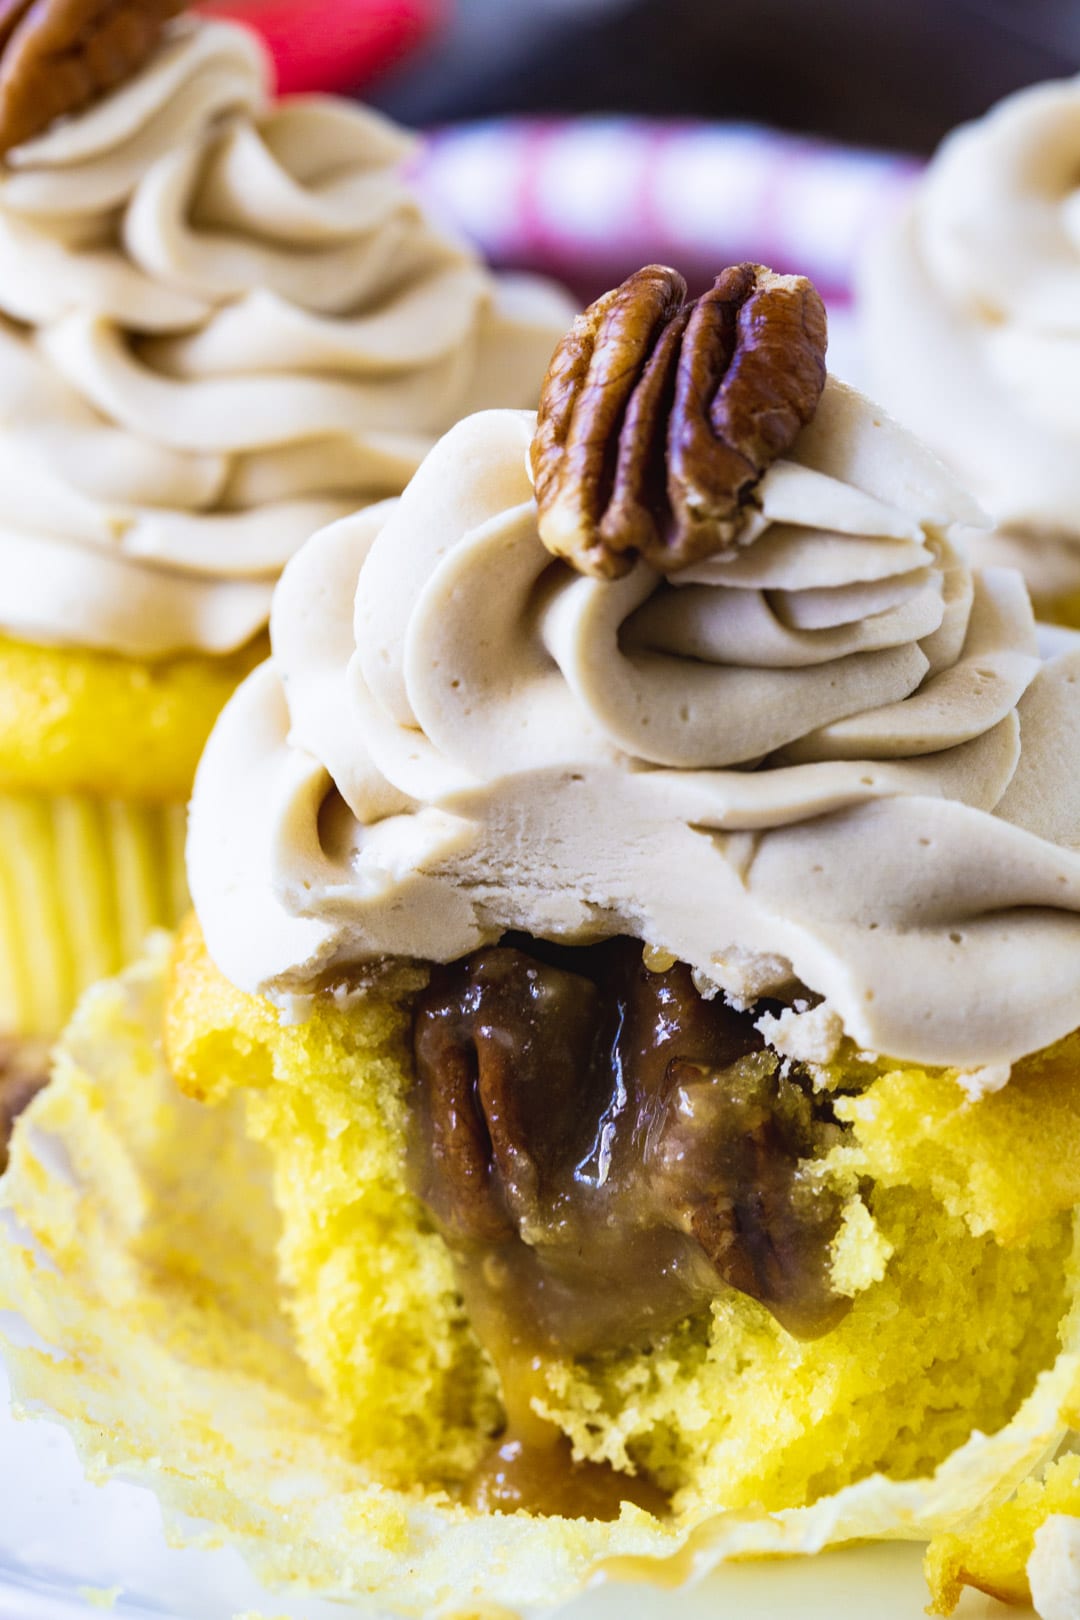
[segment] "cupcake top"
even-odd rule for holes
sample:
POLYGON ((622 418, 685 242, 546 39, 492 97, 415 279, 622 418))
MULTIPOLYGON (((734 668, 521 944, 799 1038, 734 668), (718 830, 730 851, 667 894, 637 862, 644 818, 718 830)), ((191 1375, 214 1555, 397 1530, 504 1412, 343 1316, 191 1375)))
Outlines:
POLYGON ((316 528, 366 502, 400 490, 436 437, 461 415, 488 404, 532 404, 553 342, 570 316, 564 296, 539 281, 493 277, 467 249, 425 215, 400 174, 411 140, 381 117, 342 101, 311 97, 274 102, 266 53, 253 35, 229 24, 181 20, 171 24, 135 75, 7 152, 0 170, 0 454, 7 494, 0 534, 1 629, 18 636, 155 657, 187 649, 219 654, 242 645, 266 624, 272 585, 285 561, 316 528))
MULTIPOLYGON (((975 1067, 1006 1063, 1080 1023, 1080 858, 1067 846, 1080 837, 1060 744, 1074 708, 1075 662, 1039 669, 1029 600, 1015 573, 970 569, 955 532, 978 514, 943 466, 869 401, 830 378, 770 466, 745 479, 738 512, 714 524, 714 549, 683 545, 666 520, 593 578, 549 550, 564 548, 564 496, 584 488, 573 459, 597 432, 567 433, 552 398, 558 355, 540 413, 487 411, 457 425, 431 452, 399 501, 362 512, 318 534, 288 566, 274 601, 271 661, 246 682, 217 724, 197 778, 188 851, 192 890, 211 954, 235 983, 285 999, 390 954, 450 962, 511 930, 574 943, 627 934, 693 967, 699 988, 745 1005, 771 993, 809 1011, 789 1019, 792 1052, 845 1032, 863 1048, 917 1061, 975 1067)), ((751 304, 728 299, 738 338, 709 419, 747 376, 751 304)), ((632 401, 618 411, 623 441, 651 381, 647 365, 632 401)), ((595 382, 595 360, 570 371, 577 409, 595 382)), ((630 486, 617 477, 598 534, 630 486)))
POLYGON ((980 121, 959 129, 944 142, 904 213, 871 246, 861 276, 860 303, 869 377, 877 395, 953 465, 999 526, 983 555, 1022 566, 1037 600, 1080 590, 1080 414, 1075 351, 1080 328, 1080 79, 1028 88, 1008 98, 980 121))

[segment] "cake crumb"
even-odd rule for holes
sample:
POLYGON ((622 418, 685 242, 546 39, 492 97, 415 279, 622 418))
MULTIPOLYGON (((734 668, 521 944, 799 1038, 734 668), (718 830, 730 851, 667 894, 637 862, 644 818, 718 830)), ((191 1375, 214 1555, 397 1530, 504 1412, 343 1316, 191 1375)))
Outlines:
POLYGON ((858 1197, 845 1206, 840 1227, 831 1246, 830 1278, 834 1292, 843 1297, 852 1298, 882 1280, 894 1251, 892 1246, 878 1227, 866 1205, 858 1197))
POLYGON ((970 1101, 976 1102, 984 1097, 1000 1090, 1008 1083, 1011 1073, 1011 1066, 1007 1063, 999 1063, 973 1069, 955 1071, 955 1078, 970 1101))
POLYGON ((713 955, 712 964, 717 970, 715 976, 723 990, 728 1003, 738 1011, 745 1011, 763 997, 776 994, 792 984, 793 972, 789 960, 778 956, 747 950, 738 946, 733 946, 713 955))
POLYGON ((843 1039, 843 1026, 839 1014, 825 1002, 810 1008, 805 1002, 796 1002, 794 1006, 786 1008, 778 1015, 765 1012, 755 1026, 772 1048, 786 1058, 816 1065, 827 1065, 835 1059, 843 1039))
POLYGON ((118 1600, 123 1594, 124 1589, 120 1584, 105 1588, 92 1586, 79 1586, 78 1591, 79 1595, 90 1607, 105 1610, 112 1610, 118 1600))

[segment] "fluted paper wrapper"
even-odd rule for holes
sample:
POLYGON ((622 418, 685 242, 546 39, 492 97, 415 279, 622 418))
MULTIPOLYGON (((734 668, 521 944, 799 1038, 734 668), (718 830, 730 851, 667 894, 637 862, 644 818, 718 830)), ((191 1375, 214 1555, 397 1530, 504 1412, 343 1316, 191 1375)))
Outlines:
POLYGON ((0 1033, 17 1037, 52 1036, 59 1031, 82 991, 135 958, 151 928, 174 925, 187 904, 184 859, 184 805, 141 806, 84 795, 0 794, 0 1033))

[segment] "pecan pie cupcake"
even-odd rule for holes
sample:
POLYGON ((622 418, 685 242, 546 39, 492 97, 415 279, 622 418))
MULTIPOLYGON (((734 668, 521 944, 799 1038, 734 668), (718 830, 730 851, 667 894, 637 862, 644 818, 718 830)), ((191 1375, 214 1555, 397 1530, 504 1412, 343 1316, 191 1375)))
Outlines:
POLYGON ((952 464, 995 521, 995 529, 975 542, 978 560, 1017 566, 1025 575, 1041 618, 1080 628, 1080 389, 1076 359, 1080 306, 1080 78, 1024 89, 946 139, 901 215, 869 246, 859 285, 860 328, 870 382, 876 395, 952 464))
POLYGON ((44 0, 4 7, 0 25, 0 454, 5 493, 0 556, 0 1037, 55 1033, 78 991, 137 951, 150 924, 175 921, 184 905, 183 813, 201 746, 225 698, 263 655, 272 584, 291 553, 325 522, 401 489, 435 438, 462 415, 483 405, 532 405, 548 358, 572 311, 561 293, 528 279, 498 280, 422 212, 399 172, 411 141, 383 119, 343 101, 313 97, 274 102, 267 57, 253 34, 226 24, 176 19, 178 0, 44 0))
POLYGON ((61 1044, 58 1078, 18 1127, 2 1199, 35 1242, 0 1248, 0 1304, 23 1315, 47 1347, 8 1350, 16 1391, 63 1414, 89 1462, 150 1480, 172 1509, 228 1526, 268 1580, 299 1580, 425 1616, 489 1604, 536 1614, 602 1572, 673 1582, 732 1555, 811 1552, 829 1543, 878 1537, 929 1540, 933 1601, 945 1613, 966 1581, 1018 1595, 1039 1520, 1080 1506, 1080 1461, 1064 1448, 1080 1382, 1080 1285, 1074 1241, 1080 1162, 1080 810, 1067 761, 1078 724, 1079 657, 1039 665, 1030 602, 1017 574, 971 569, 960 542, 976 511, 939 462, 863 397, 825 375, 825 313, 810 283, 744 264, 692 305, 674 271, 647 268, 585 313, 554 355, 538 413, 490 410, 461 422, 431 450, 399 501, 328 526, 290 561, 274 597, 271 658, 229 700, 199 765, 188 850, 195 913, 175 942, 88 996, 61 1044), (39 1143, 53 1137, 74 1177, 50 1177, 39 1143))

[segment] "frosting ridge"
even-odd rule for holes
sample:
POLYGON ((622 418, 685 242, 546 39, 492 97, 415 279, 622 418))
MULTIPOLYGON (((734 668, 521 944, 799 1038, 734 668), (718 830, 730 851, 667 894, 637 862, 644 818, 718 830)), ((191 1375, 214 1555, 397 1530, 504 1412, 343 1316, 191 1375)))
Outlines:
POLYGON ((84 112, 10 152, 0 170, 0 450, 16 484, 0 530, 0 566, 6 583, 0 625, 11 634, 157 657, 185 650, 230 652, 265 626, 274 579, 301 542, 327 521, 401 489, 436 436, 463 414, 490 403, 529 404, 570 308, 560 292, 530 278, 496 278, 422 211, 399 173, 412 139, 374 113, 322 96, 273 102, 265 50, 248 31, 222 22, 182 22, 138 75, 84 112))
POLYGON ((330 526, 288 564, 272 609, 273 658, 234 697, 211 739, 196 784, 189 849, 191 887, 211 953, 235 983, 285 1000, 354 965, 392 953, 449 961, 511 929, 581 940, 628 932, 689 962, 705 980, 744 1000, 798 982, 825 998, 859 1045, 919 1061, 966 1066, 1012 1060, 1080 1023, 1080 826, 1066 812, 1045 839, 1037 782, 1074 702, 1072 681, 1039 669, 1030 604, 1015 574, 969 569, 958 533, 977 513, 938 462, 859 395, 830 379, 815 419, 761 483, 756 532, 731 560, 711 559, 668 580, 642 563, 615 583, 583 578, 543 549, 524 461, 535 419, 530 412, 488 411, 456 425, 426 458, 402 498, 330 526), (1021 941, 1035 966, 1019 991, 1008 951, 1021 941), (1029 754, 1019 748, 1027 710, 1034 716, 1029 754))
POLYGON ((999 525, 980 545, 980 556, 1021 567, 1037 599, 1047 600, 1080 590, 1080 423, 1074 382, 1080 331, 1080 79, 1034 86, 1009 97, 982 119, 958 130, 943 143, 903 214, 871 245, 859 279, 861 326, 872 386, 879 397, 950 461, 999 525))

